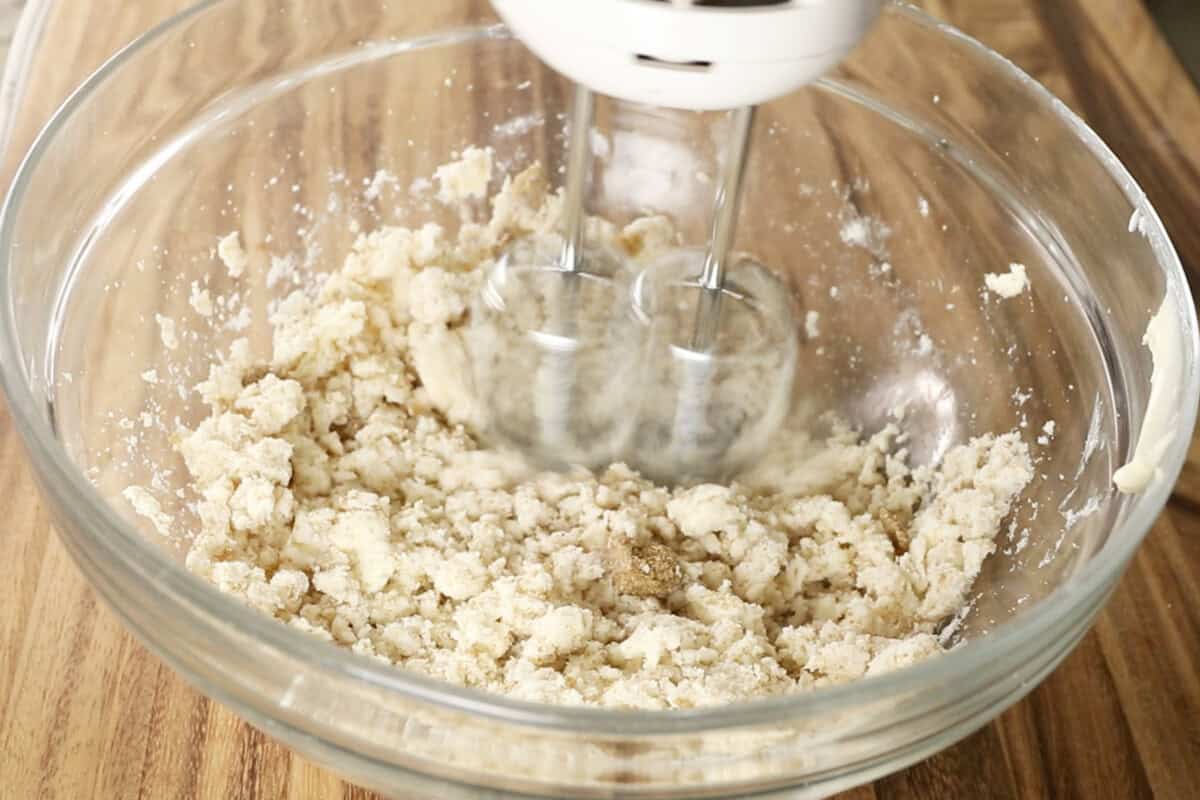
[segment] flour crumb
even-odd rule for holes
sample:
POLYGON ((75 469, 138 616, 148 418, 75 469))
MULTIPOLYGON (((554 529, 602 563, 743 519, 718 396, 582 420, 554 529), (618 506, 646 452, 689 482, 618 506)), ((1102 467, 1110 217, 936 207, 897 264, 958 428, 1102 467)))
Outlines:
POLYGON ((163 511, 159 502, 148 490, 140 487, 130 486, 123 490, 122 495, 137 514, 149 520, 159 534, 165 536, 170 535, 172 523, 170 516, 163 511))
POLYGON ((434 176, 439 186, 438 199, 447 205, 460 204, 469 199, 481 199, 486 195, 493 171, 493 149, 472 147, 465 148, 459 160, 439 167, 435 171, 434 176))
POLYGON ((889 226, 877 219, 852 212, 844 221, 839 231, 840 239, 845 245, 867 250, 877 257, 883 259, 887 256, 886 242, 890 237, 892 232, 889 226))
POLYGON ((805 333, 809 340, 818 338, 820 334, 820 313, 814 310, 808 310, 805 315, 805 333))
POLYGON ((364 200, 368 202, 372 202, 376 201, 387 187, 395 187, 398 183, 398 178, 386 169, 378 169, 368 183, 363 193, 364 200))
POLYGON ((214 311, 213 301, 208 290, 201 287, 199 282, 192 282, 189 298, 189 304, 196 313, 205 318, 211 317, 214 311))
POLYGON ((1050 420, 1043 425, 1041 434, 1037 437, 1037 444, 1044 446, 1049 445, 1055 436, 1056 426, 1056 421, 1050 420))
POLYGON ((1004 299, 1009 299, 1018 296, 1028 288, 1029 282, 1025 265, 1018 263, 1012 263, 1009 267, 1009 272, 1001 274, 993 273, 986 273, 985 278, 986 288, 994 294, 1004 299))
POLYGON ((224 328, 229 331, 238 332, 243 331, 251 325, 252 321, 252 309, 248 306, 242 306, 239 310, 237 314, 232 316, 225 321, 224 328))
POLYGON ((424 177, 417 177, 409 184, 408 192, 411 197, 416 198, 428 192, 432 189, 433 185, 432 181, 424 177))
POLYGON ((177 348, 179 343, 178 339, 176 323, 174 319, 159 314, 155 314, 155 319, 160 331, 160 339, 164 347, 169 350, 173 350, 177 348))
POLYGON ((285 280, 295 282, 297 263, 296 257, 290 254, 286 256, 272 256, 266 279, 266 288, 274 288, 285 280))
POLYGON ((218 243, 217 252, 220 259, 225 266, 229 276, 235 279, 242 277, 248 263, 248 257, 242 245, 239 232, 234 231, 221 238, 218 243))

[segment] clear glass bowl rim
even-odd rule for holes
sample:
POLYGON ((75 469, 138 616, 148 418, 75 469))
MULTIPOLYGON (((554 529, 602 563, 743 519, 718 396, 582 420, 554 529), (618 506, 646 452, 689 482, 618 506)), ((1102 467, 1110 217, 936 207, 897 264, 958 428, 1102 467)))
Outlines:
MULTIPOLYGON (((1188 362, 1176 396, 1183 411, 1179 435, 1160 462, 1164 477, 1143 494, 1128 497, 1129 511, 1098 553, 1079 572, 1014 621, 1005 621, 984 637, 934 659, 898 671, 816 691, 715 708, 673 711, 624 711, 548 705, 512 699, 411 674, 293 630, 236 601, 193 574, 124 522, 77 468, 40 413, 20 349, 10 271, 17 212, 38 165, 74 112, 138 53, 211 8, 239 0, 202 0, 150 29, 112 56, 67 98, 41 130, 19 166, 0 212, 0 379, 13 421, 41 478, 43 499, 51 485, 64 500, 63 509, 94 548, 106 550, 129 579, 150 581, 179 612, 209 626, 231 625, 289 660, 326 673, 332 680, 360 681, 416 701, 501 722, 569 732, 631 736, 684 733, 761 724, 816 715, 953 683, 953 678, 996 662, 1016 644, 1038 635, 1069 616, 1081 616, 1096 610, 1089 601, 1105 597, 1166 503, 1186 457, 1200 397, 1200 362, 1188 362)), ((968 35, 907 3, 892 2, 888 11, 970 49, 979 58, 1006 73, 1070 129, 1122 189, 1132 206, 1141 210, 1147 237, 1153 242, 1168 288, 1188 286, 1181 262, 1160 219, 1135 180, 1105 143, 1066 105, 1015 64, 968 35)), ((1200 352, 1200 338, 1194 304, 1182 303, 1191 353, 1200 352)), ((462 28, 419 38, 424 45, 453 40, 462 28)), ((488 28, 504 36, 502 25, 488 28)))

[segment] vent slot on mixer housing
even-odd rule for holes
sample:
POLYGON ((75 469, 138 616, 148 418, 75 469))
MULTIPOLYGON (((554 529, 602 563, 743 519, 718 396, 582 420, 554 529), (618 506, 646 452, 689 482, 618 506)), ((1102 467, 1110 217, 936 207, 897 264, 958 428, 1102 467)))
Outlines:
POLYGON ((791 2, 791 0, 696 0, 692 5, 710 7, 737 7, 741 8, 765 6, 782 5, 791 2))
MULTIPOLYGON (((792 1, 790 0, 692 0, 691 5, 707 7, 731 7, 742 8, 766 6, 783 5, 792 1)), ((674 0, 656 0, 659 2, 671 2, 674 0)))
MULTIPOLYGON (((708 71, 713 66, 711 61, 698 60, 682 62, 667 60, 640 53, 635 55, 636 61, 642 64, 670 69, 694 72, 708 71)), ((697 7, 730 8, 750 8, 775 6, 789 4, 793 0, 690 0, 690 5, 697 7)), ((678 2, 678 0, 655 0, 656 2, 669 3, 678 2)))
POLYGON ((711 69, 713 62, 704 60, 680 61, 666 60, 640 53, 633 56, 638 63, 659 68, 693 72, 704 72, 711 69))

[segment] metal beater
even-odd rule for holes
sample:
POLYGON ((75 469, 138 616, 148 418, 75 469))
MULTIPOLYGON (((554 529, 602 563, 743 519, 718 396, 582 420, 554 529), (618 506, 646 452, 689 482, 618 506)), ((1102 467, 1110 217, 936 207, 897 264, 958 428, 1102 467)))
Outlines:
POLYGON ((727 479, 759 457, 789 407, 796 357, 796 322, 788 291, 766 266, 731 258, 756 105, 811 81, 833 66, 858 42, 878 14, 882 0, 673 0, 590 0, 584 3, 546 3, 541 0, 492 0, 513 31, 547 63, 577 82, 570 124, 559 252, 548 252, 545 242, 517 241, 488 275, 473 345, 477 386, 488 411, 491 436, 547 465, 597 467, 624 460, 657 480, 673 484, 727 479), (696 110, 733 109, 706 248, 681 249, 640 271, 612 248, 584 237, 584 199, 591 156, 589 145, 595 90, 632 102, 696 110))

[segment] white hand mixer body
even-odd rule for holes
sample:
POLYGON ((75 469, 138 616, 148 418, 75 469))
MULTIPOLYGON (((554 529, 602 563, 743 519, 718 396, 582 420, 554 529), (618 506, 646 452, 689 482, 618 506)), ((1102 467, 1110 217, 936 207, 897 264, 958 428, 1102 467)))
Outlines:
POLYGON ((878 15, 884 0, 633 0, 492 0, 495 9, 518 38, 555 70, 597 92, 633 102, 690 110, 720 110, 761 103, 795 90, 836 66, 863 39, 878 15))

